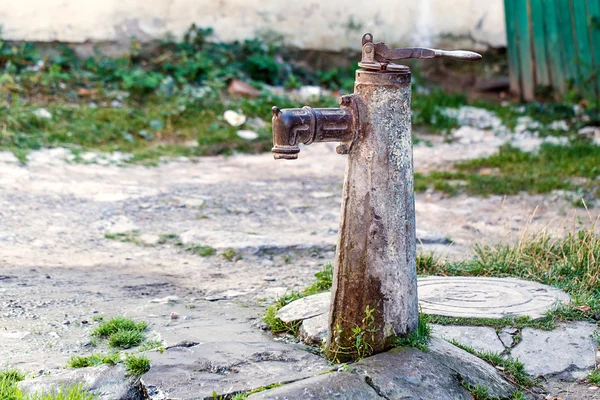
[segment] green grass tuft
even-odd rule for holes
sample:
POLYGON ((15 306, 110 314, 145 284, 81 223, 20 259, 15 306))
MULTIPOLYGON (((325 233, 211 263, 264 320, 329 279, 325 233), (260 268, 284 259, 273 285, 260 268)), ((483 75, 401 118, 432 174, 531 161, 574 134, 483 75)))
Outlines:
POLYGON ((72 356, 67 365, 70 368, 80 368, 91 367, 104 364, 113 365, 117 365, 120 361, 120 357, 118 353, 112 353, 108 354, 94 354, 87 356, 72 356))
POLYGON ((227 249, 221 254, 227 261, 232 262, 237 261, 242 259, 242 255, 236 251, 232 248, 228 248, 230 249, 227 249))
POLYGON ((331 263, 327 263, 323 268, 323 269, 315 274, 316 281, 301 292, 303 293, 292 292, 281 297, 273 304, 267 307, 263 321, 268 325, 270 330, 274 333, 286 333, 297 334, 299 327, 299 323, 293 323, 287 324, 281 320, 276 316, 279 309, 297 299, 311 295, 325 292, 331 289, 333 277, 333 267, 331 263))
POLYGON ((145 339, 145 331, 148 325, 145 321, 136 322, 130 318, 122 317, 117 317, 100 323, 98 327, 92 331, 92 335, 104 338, 108 338, 109 346, 117 348, 126 349, 140 345, 145 339))
POLYGON ((104 234, 105 238, 122 242, 127 243, 138 243, 139 232, 137 231, 129 231, 131 232, 110 233, 104 234))
POLYGON ((587 378, 588 381, 592 384, 598 386, 600 386, 600 369, 597 369, 589 374, 587 378))
POLYGON ((49 393, 37 394, 29 395, 25 394, 18 388, 17 383, 23 380, 26 376, 21 372, 14 369, 7 369, 0 372, 0 400, 93 400, 93 395, 83 390, 83 384, 66 387, 61 387, 49 393))
POLYGON ((523 388, 530 388, 536 385, 536 381, 532 380, 526 373, 522 362, 508 358, 503 358, 500 354, 491 352, 480 352, 468 346, 462 344, 452 339, 450 343, 480 358, 494 366, 502 372, 510 381, 523 388))
POLYGON ((202 257, 208 257, 213 255, 216 253, 216 249, 210 246, 194 245, 193 245, 186 248, 186 251, 193 254, 198 255, 202 257))
POLYGON ((431 333, 431 328, 429 325, 429 315, 420 312, 417 330, 411 333, 405 337, 397 337, 395 340, 395 345, 399 347, 413 347, 425 352, 427 352, 431 333))
POLYGON ((119 330, 109 336, 108 342, 111 347, 123 349, 128 349, 140 345, 144 341, 145 337, 144 333, 140 331, 132 330, 119 330))
POLYGON ((124 361, 126 370, 129 375, 138 377, 142 375, 150 370, 150 360, 145 356, 140 356, 128 355, 124 361))
POLYGON ((147 323, 143 321, 139 322, 135 322, 133 319, 124 317, 116 317, 106 321, 102 322, 97 328, 93 330, 92 335, 98 336, 106 338, 115 333, 119 331, 129 331, 144 332, 147 328, 147 323))

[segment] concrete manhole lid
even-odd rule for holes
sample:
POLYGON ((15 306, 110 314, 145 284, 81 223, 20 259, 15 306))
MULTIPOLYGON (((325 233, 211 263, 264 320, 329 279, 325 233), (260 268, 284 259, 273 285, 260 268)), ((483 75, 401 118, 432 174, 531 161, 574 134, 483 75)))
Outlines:
POLYGON ((464 277, 425 277, 418 279, 418 287, 419 303, 423 312, 429 314, 454 317, 475 318, 501 318, 506 317, 529 316, 534 319, 543 317, 546 312, 551 309, 558 303, 569 303, 570 297, 561 290, 543 284, 512 278, 464 277))

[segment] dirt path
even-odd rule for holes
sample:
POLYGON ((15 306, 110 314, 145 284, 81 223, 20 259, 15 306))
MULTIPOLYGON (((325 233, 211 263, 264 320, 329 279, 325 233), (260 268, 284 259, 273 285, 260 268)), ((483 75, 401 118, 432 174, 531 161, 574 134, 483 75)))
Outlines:
MULTIPOLYGON (((275 162, 270 155, 202 158, 196 161, 178 160, 155 167, 69 164, 61 159, 61 149, 35 153, 27 167, 19 165, 11 154, 0 152, 0 362, 31 371, 64 366, 70 355, 90 352, 89 335, 95 315, 127 315, 148 320, 156 335, 170 343, 184 339, 188 331, 201 332, 203 340, 244 335, 266 341, 269 337, 252 326, 262 311, 260 305, 290 290, 304 288, 312 279, 314 273, 333 258, 345 161, 331 146, 317 145, 303 149, 297 162, 275 162), (192 245, 212 246, 218 250, 214 256, 200 257, 184 250, 192 245), (136 243, 107 239, 104 235, 137 231, 136 243), (229 261, 219 254, 231 247, 242 259, 229 261), (160 244, 159 235, 175 234, 184 243, 178 247, 175 239, 160 244), (165 296, 177 296, 170 303, 165 296)), ((553 195, 476 198, 461 196, 446 198, 434 193, 416 196, 418 234, 426 251, 430 250, 456 258, 468 257, 473 242, 496 243, 515 239, 528 224, 531 232, 548 226, 555 233, 571 227, 574 215, 587 220, 586 212, 553 195)), ((454 159, 443 146, 421 146, 415 150, 415 165, 419 168, 450 163, 454 159)), ((463 159, 470 145, 450 149, 463 159)))

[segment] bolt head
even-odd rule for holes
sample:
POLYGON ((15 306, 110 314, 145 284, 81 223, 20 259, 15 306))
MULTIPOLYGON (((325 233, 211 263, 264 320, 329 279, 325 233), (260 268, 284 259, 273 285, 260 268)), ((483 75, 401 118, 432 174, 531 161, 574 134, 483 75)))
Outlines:
POLYGON ((336 147, 336 152, 339 154, 348 154, 349 152, 349 146, 345 144, 341 144, 336 147))
POLYGON ((343 105, 349 105, 351 101, 349 96, 342 96, 338 98, 338 104, 343 105))

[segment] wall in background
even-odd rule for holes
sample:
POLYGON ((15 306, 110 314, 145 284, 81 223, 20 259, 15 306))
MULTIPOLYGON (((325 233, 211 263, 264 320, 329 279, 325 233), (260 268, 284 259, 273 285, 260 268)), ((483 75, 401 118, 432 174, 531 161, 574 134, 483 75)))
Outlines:
POLYGON ((503 0, 371 0, 367 2, 355 0, 330 0, 326 1, 306 0, 68 0, 0 0, 0 23, 3 39, 43 42, 98 43, 128 43, 131 37, 144 41, 165 38, 168 33, 179 37, 193 22, 202 27, 214 27, 216 39, 228 41, 263 35, 273 32, 284 35, 286 43, 306 49, 326 50, 359 49, 361 35, 367 31, 373 32, 376 41, 385 41, 389 45, 441 45, 455 47, 463 46, 480 49, 506 46, 503 0))

